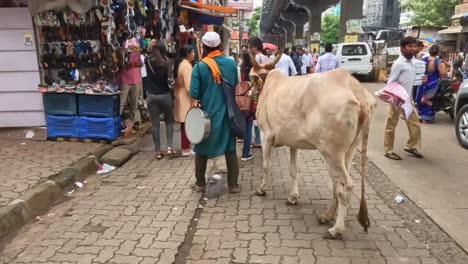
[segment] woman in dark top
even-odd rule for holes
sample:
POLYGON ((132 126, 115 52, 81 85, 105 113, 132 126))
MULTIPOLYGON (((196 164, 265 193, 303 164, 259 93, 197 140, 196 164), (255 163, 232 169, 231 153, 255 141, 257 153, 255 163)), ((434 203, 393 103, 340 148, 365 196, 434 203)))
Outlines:
MULTIPOLYGON (((253 122, 255 113, 249 112, 246 117, 246 132, 244 140, 243 145, 241 160, 246 161, 251 160, 254 156, 250 153, 251 149, 252 139, 252 134, 253 122)), ((250 60, 249 52, 247 50, 242 52, 242 63, 240 66, 241 77, 241 81, 250 81, 250 72, 253 66, 250 60)))
POLYGON ((157 41, 150 49, 149 55, 145 61, 147 71, 147 75, 149 80, 147 90, 147 102, 150 115, 152 122, 152 132, 155 149, 157 153, 156 158, 159 160, 163 158, 163 153, 161 152, 160 137, 160 115, 164 113, 164 120, 166 125, 167 149, 167 154, 174 154, 173 145, 173 126, 174 122, 173 109, 173 100, 171 90, 167 79, 172 76, 172 66, 170 60, 166 57, 167 50, 165 44, 161 41, 157 41))

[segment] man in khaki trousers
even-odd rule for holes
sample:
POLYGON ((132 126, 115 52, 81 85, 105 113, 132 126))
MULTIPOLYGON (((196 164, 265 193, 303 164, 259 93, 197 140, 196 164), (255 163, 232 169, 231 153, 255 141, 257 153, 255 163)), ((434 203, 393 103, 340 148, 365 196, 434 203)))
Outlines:
MULTIPOLYGON (((390 75, 388 80, 388 84, 396 82, 405 88, 406 92, 411 96, 416 77, 416 72, 412 61, 417 49, 417 40, 412 37, 406 37, 400 42, 401 53, 400 57, 395 62, 392 67, 390 75)), ((392 105, 390 105, 385 127, 384 145, 385 157, 395 160, 401 160, 400 156, 394 152, 394 148, 395 130, 400 117, 403 113, 402 107, 396 108, 392 105)), ((413 156, 419 158, 423 158, 423 156, 420 152, 421 146, 421 129, 419 125, 419 117, 413 102, 413 110, 409 118, 405 119, 408 129, 410 137, 404 150, 413 156)))

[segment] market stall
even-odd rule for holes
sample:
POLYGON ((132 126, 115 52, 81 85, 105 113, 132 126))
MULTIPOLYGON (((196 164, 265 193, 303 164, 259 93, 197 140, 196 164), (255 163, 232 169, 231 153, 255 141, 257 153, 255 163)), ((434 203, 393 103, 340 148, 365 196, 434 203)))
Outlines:
MULTIPOLYGON (((119 86, 120 73, 132 64, 129 57, 134 51, 142 54, 142 61, 152 39, 165 41, 171 59, 176 57, 178 49, 184 45, 192 45, 196 53, 196 63, 201 56, 200 37, 204 31, 211 30, 207 25, 218 25, 220 30, 225 17, 237 15, 235 9, 189 1, 169 0, 63 0, 59 1, 41 0, 29 0, 29 7, 35 26, 36 40, 38 44, 38 56, 40 72, 40 84, 37 89, 43 96, 48 138, 63 137, 67 138, 116 139, 124 128, 133 125, 123 122, 126 113, 119 104, 126 101, 119 86)), ((140 91, 140 110, 144 112, 143 92, 140 91)))
POLYGON ((40 84, 37 91, 42 93, 48 134, 49 139, 57 137, 115 139, 120 135, 124 123, 119 110, 121 95, 119 88, 119 73, 128 66, 131 51, 127 42, 135 40, 138 51, 144 54, 151 39, 165 40, 169 52, 175 53, 175 39, 178 27, 177 22, 177 1, 136 1, 132 0, 120 1, 101 0, 97 6, 96 1, 29 1, 29 8, 36 26, 36 36, 39 44, 40 84))

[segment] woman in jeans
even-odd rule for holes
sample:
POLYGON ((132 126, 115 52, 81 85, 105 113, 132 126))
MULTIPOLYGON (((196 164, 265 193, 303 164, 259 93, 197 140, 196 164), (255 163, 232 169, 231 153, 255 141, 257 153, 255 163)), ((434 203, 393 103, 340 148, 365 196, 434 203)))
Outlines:
POLYGON ((191 79, 192 69, 192 63, 194 60, 195 52, 191 46, 187 45, 180 49, 180 57, 176 63, 174 69, 174 74, 176 79, 174 91, 175 95, 174 112, 175 121, 182 123, 181 124, 181 134, 182 154, 185 156, 191 155, 193 152, 191 149, 190 143, 186 136, 185 127, 185 120, 187 112, 188 112, 193 104, 192 99, 189 94, 190 83, 191 79))
POLYGON ((166 55, 167 51, 165 44, 161 41, 157 41, 150 49, 149 57, 145 61, 147 72, 147 76, 149 80, 147 90, 147 103, 152 123, 152 132, 155 149, 157 153, 156 159, 161 160, 163 157, 163 152, 161 151, 160 136, 160 115, 164 113, 164 120, 166 125, 167 149, 167 154, 174 154, 173 147, 173 125, 174 121, 173 110, 173 103, 172 92, 169 86, 168 78, 172 77, 172 66, 166 55))
MULTIPOLYGON (((252 140, 252 134, 253 122, 255 113, 249 112, 246 117, 246 133, 243 144, 242 154, 241 161, 247 161, 252 159, 254 156, 250 153, 252 140)), ((249 57, 249 53, 247 50, 242 52, 242 63, 240 66, 241 77, 241 81, 250 81, 250 72, 252 68, 252 64, 249 57)))

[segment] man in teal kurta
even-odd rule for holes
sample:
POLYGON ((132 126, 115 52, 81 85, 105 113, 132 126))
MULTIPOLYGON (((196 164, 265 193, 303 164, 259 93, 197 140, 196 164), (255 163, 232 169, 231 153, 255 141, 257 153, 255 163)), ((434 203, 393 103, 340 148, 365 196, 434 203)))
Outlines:
POLYGON ((203 49, 207 58, 193 68, 190 87, 190 96, 199 101, 201 108, 208 113, 211 123, 211 132, 208 138, 201 143, 195 146, 195 170, 196 182, 193 186, 194 190, 202 192, 205 190, 206 182, 205 176, 207 163, 207 159, 225 155, 228 172, 228 185, 231 193, 237 193, 241 191, 238 185, 238 176, 239 172, 236 151, 236 146, 235 137, 230 128, 225 101, 221 85, 219 84, 221 76, 234 87, 239 83, 237 71, 237 66, 233 59, 223 56, 220 51, 221 43, 218 33, 212 32, 208 32, 202 37, 203 49))

